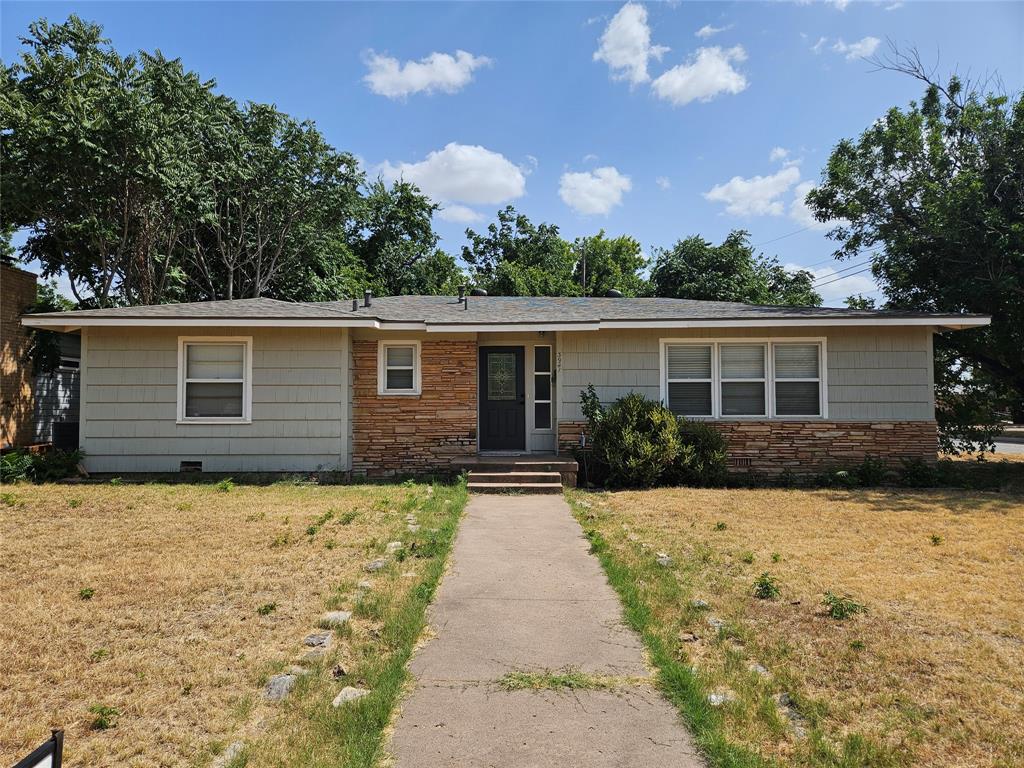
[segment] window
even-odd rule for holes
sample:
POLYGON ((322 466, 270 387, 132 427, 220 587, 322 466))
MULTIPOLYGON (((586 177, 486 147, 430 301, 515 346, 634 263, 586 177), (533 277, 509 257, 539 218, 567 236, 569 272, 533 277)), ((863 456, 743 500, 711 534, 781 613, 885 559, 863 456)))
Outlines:
POLYGON ((767 416, 765 385, 766 379, 766 346, 762 344, 744 345, 729 344, 719 346, 720 372, 720 388, 721 416, 767 416))
POLYGON ((689 417, 737 418, 827 417, 826 389, 824 379, 824 339, 745 342, 727 340, 703 342, 662 341, 661 380, 662 401, 677 415, 689 417))
POLYGON ((815 343, 803 343, 799 344, 774 344, 775 402, 775 415, 780 416, 818 416, 822 414, 821 403, 820 347, 815 343))
POLYGON ((378 352, 379 363, 378 380, 378 392, 382 395, 420 395, 420 342, 388 342, 380 341, 378 352))
POLYGON ((247 423, 251 418, 251 337, 205 337, 189 338, 181 337, 179 343, 178 422, 247 423))
POLYGON ((685 416, 713 416, 712 389, 712 345, 668 345, 665 350, 665 365, 667 373, 667 405, 674 414, 685 416))
POLYGON ((534 346, 534 428, 540 430, 551 429, 552 413, 552 371, 551 346, 534 346))

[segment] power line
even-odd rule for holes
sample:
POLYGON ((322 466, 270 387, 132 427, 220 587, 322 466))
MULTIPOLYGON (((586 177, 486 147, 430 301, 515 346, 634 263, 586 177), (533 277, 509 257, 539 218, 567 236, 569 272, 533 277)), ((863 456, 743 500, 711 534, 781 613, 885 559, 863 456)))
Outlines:
POLYGON ((808 230, 813 225, 809 225, 802 228, 763 242, 754 244, 750 247, 755 248, 772 243, 773 243, 808 230))
POLYGON ((813 286, 816 290, 820 288, 845 279, 870 271, 870 266, 857 272, 841 276, 823 283, 817 284, 813 286))
POLYGON ((816 278, 813 282, 817 282, 835 277, 851 270, 863 267, 868 266, 872 263, 870 259, 863 262, 849 266, 843 269, 834 271, 816 278))

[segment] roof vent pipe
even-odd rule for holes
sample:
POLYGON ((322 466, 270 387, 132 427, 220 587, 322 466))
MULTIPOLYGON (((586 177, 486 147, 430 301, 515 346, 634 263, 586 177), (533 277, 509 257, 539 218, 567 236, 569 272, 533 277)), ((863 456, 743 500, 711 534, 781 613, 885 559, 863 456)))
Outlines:
POLYGON ((463 296, 462 299, 463 306, 464 310, 468 310, 468 296, 463 296))
POLYGON ((622 292, 616 289, 610 289, 605 293, 605 297, 610 298, 622 298, 623 296, 622 292))
POLYGON ((460 302, 464 301, 466 291, 466 287, 463 283, 458 286, 458 298, 460 302))
POLYGON ((352 300, 352 311, 357 311, 358 309, 358 299, 354 297, 352 300))
POLYGON ((368 290, 364 290, 364 307, 370 307, 372 302, 372 291, 368 290))
POLYGON ((475 296, 488 296, 487 291, 482 288, 476 287, 471 290, 470 295, 475 296))

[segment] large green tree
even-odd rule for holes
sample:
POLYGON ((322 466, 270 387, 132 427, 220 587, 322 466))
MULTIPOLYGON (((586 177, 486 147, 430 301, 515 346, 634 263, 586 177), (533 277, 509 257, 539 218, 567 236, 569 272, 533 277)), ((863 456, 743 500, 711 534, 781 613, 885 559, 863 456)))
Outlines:
POLYGON ((573 275, 574 282, 581 287, 582 294, 590 296, 604 296, 606 292, 613 289, 621 291, 625 297, 638 297, 647 295, 651 287, 642 274, 647 265, 639 242, 630 236, 624 235, 609 239, 602 230, 597 235, 577 238, 572 245, 573 254, 576 262, 573 275))
POLYGON ((978 441, 989 443, 988 434, 969 427, 992 420, 992 408, 1009 407, 1017 421, 1024 421, 1024 100, 993 93, 983 94, 953 76, 945 84, 934 80, 913 51, 905 55, 896 50, 879 65, 917 77, 926 86, 923 99, 904 108, 894 108, 866 129, 857 140, 842 140, 831 154, 820 185, 806 199, 819 221, 841 220, 829 234, 837 243, 836 257, 846 260, 871 254, 872 268, 890 307, 948 313, 975 312, 993 316, 989 327, 937 335, 936 350, 939 415, 947 448, 969 447, 978 441), (979 413, 979 405, 987 403, 988 418, 979 413))
POLYGON ((677 242, 672 248, 656 250, 650 282, 655 296, 713 301, 728 301, 767 305, 819 306, 823 299, 813 288, 813 274, 805 270, 790 271, 781 266, 776 259, 757 254, 749 242, 749 234, 741 229, 730 233, 719 246, 696 235, 677 242))
POLYGON ((438 256, 431 218, 436 206, 412 184, 367 183, 352 155, 334 149, 311 122, 297 121, 270 105, 238 103, 215 92, 214 85, 158 53, 121 56, 102 35, 100 27, 73 16, 60 25, 42 20, 31 25, 19 61, 3 67, 0 121, 3 137, 0 179, 4 194, 0 231, 26 230, 29 236, 18 257, 41 262, 44 277, 66 273, 77 299, 98 306, 263 296, 300 300, 333 299, 360 294, 365 286, 384 292, 441 290, 458 281, 452 260, 438 256))
POLYGON ((470 243, 462 248, 462 258, 469 265, 473 282, 493 295, 576 296, 582 293, 573 276, 575 258, 572 247, 560 235, 557 225, 543 223, 536 225, 511 205, 497 213, 497 221, 489 224, 486 233, 479 234, 469 228, 465 232, 470 243))

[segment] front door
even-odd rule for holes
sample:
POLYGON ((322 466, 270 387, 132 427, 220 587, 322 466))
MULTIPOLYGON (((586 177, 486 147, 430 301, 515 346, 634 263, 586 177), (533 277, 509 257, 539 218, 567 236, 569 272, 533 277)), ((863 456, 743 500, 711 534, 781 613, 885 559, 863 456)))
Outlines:
POLYGON ((497 347, 481 347, 479 351, 479 402, 480 450, 525 450, 525 392, 524 347, 501 346, 497 347))

